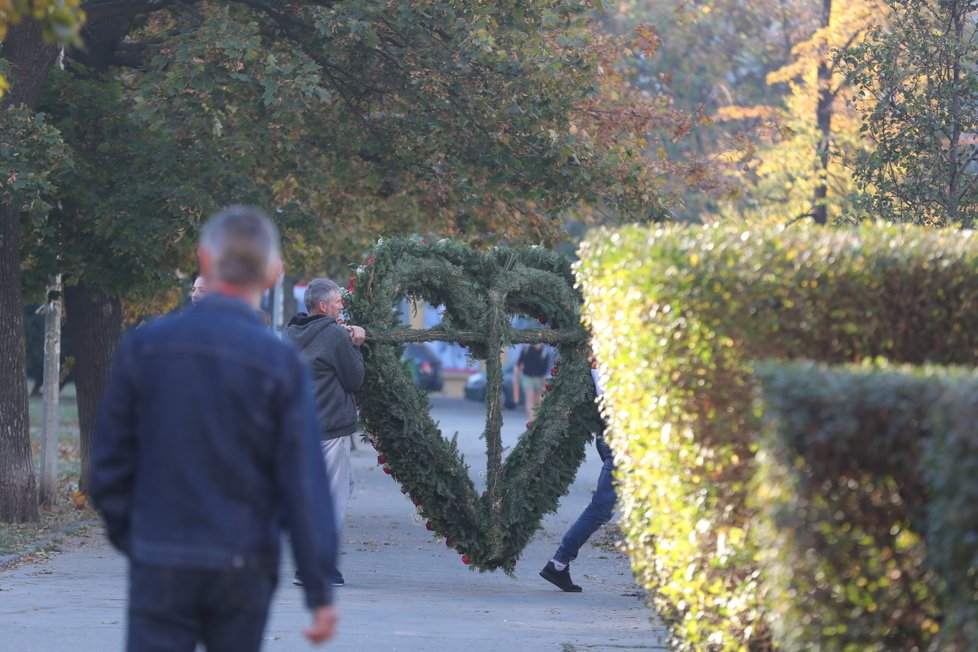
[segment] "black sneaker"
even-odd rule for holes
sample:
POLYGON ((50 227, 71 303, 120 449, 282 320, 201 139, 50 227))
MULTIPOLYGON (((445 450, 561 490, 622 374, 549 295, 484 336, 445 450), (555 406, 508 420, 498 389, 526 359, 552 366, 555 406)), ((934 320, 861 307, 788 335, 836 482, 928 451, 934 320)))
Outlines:
POLYGON ((539 575, 565 592, 582 592, 582 588, 572 582, 569 571, 569 564, 563 571, 558 571, 555 567, 552 560, 540 571, 539 575))
POLYGON ((304 586, 304 584, 297 574, 294 574, 293 584, 297 586, 304 586))

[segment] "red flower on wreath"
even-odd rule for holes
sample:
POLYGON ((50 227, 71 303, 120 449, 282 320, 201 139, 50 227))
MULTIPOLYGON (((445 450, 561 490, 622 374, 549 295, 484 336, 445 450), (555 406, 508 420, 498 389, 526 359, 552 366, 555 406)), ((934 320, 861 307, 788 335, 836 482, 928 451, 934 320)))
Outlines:
POLYGON ((553 387, 552 383, 546 383, 544 386, 545 391, 551 391, 553 387))
POLYGON ((427 521, 425 525, 426 529, 430 531, 434 531, 435 528, 434 527, 430 521, 427 521))
POLYGON ((467 555, 462 555, 462 562, 467 565, 470 564, 470 557, 467 555))
POLYGON ((378 455, 377 460, 378 464, 383 465, 386 463, 386 458, 382 455, 378 455))

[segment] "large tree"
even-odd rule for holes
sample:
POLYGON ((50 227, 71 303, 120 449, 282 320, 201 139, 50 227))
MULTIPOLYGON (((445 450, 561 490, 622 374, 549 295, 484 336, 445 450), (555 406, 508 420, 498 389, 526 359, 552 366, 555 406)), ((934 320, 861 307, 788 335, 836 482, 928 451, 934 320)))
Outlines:
POLYGON ((727 154, 739 164, 731 173, 744 190, 741 197, 718 208, 719 215, 756 222, 783 223, 809 218, 819 223, 832 223, 852 213, 851 191, 855 188, 850 168, 845 164, 842 154, 860 151, 866 146, 859 132, 859 116, 851 101, 856 91, 848 82, 837 60, 838 51, 862 42, 871 27, 887 17, 880 0, 822 0, 813 29, 793 46, 787 63, 766 76, 771 87, 786 87, 781 107, 733 106, 723 109, 726 120, 749 122, 763 114, 764 120, 741 147, 731 147, 727 154))
POLYGON ((32 20, 24 20, 8 31, 0 51, 0 73, 7 73, 14 78, 14 87, 0 99, 0 143, 0 247, 0 521, 35 521, 38 517, 35 472, 30 448, 28 406, 25 387, 26 379, 25 343, 22 314, 21 269, 22 216, 42 214, 49 205, 43 199, 54 191, 49 176, 60 160, 58 135, 45 126, 44 119, 29 110, 38 104, 46 76, 57 55, 57 48, 46 41, 44 23, 32 20))
POLYGON ((868 154, 851 159, 859 187, 858 200, 873 219, 887 219, 931 225, 973 227, 978 216, 978 67, 978 14, 974 0, 886 0, 894 15, 891 25, 877 27, 865 43, 849 49, 844 55, 850 81, 860 90, 856 100, 863 114, 862 131, 872 144, 868 154))
MULTIPOLYGON (((758 128, 773 122, 786 107, 792 86, 783 79, 769 84, 770 75, 794 62, 796 46, 810 38, 818 27, 817 5, 809 0, 701 0, 697 2, 650 2, 646 0, 627 0, 609 5, 607 20, 612 29, 621 30, 645 21, 655 24, 662 41, 655 57, 636 60, 631 82, 639 88, 659 93, 665 91, 676 100, 677 107, 701 117, 687 138, 677 141, 661 138, 653 142, 648 155, 699 162, 705 168, 730 165, 754 147, 758 128)), ((690 183, 682 175, 673 182, 684 198, 684 217, 695 220, 714 210, 717 203, 728 204, 731 196, 745 195, 746 181, 734 172, 721 184, 716 174, 709 173, 703 183, 690 183)))
MULTIPOLYGON (((87 450, 94 410, 121 325, 123 304, 148 297, 174 283, 173 269, 189 269, 197 226, 216 206, 233 201, 253 202, 273 208, 294 264, 330 258, 347 262, 380 234, 417 233, 452 235, 470 241, 546 241, 560 236, 563 214, 586 204, 651 220, 663 215, 655 164, 642 159, 643 129, 660 128, 683 134, 686 120, 666 104, 614 89, 622 80, 613 69, 617 43, 594 34, 587 2, 555 1, 469 3, 464 1, 148 2, 87 2, 86 49, 68 52, 65 74, 49 75, 52 58, 32 69, 48 88, 43 105, 72 151, 76 165, 57 178, 59 204, 47 217, 27 222, 29 275, 57 267, 69 275, 68 319, 79 354, 76 364, 83 446, 87 450)), ((4 241, 3 260, 20 260, 4 241)), ((19 266, 2 279, 5 289, 20 271, 19 266)), ((43 52, 43 40, 33 39, 34 52, 43 52)), ((652 45, 640 33, 637 47, 652 45)))
MULTIPOLYGON (((25 19, 32 19, 41 30, 42 37, 49 42, 78 43, 79 30, 84 20, 84 13, 80 8, 81 0, 0 0, 0 43, 4 42, 9 28, 25 19)), ((0 68, 0 98, 10 86, 5 76, 4 71, 0 68)))

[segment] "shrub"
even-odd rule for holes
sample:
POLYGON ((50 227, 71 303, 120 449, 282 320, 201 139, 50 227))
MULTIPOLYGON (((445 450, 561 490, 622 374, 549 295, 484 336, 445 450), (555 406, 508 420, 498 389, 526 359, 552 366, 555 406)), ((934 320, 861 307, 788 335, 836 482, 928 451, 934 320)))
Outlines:
POLYGON ((928 444, 945 426, 942 402, 948 382, 944 372, 911 368, 902 370, 825 368, 808 363, 760 365, 757 372, 763 403, 764 420, 753 501, 760 512, 754 535, 759 544, 767 616, 776 644, 786 650, 864 651, 933 650, 942 615, 933 570, 927 562, 925 539, 928 510, 925 464, 920 463, 928 444))
POLYGON ((927 532, 928 559, 944 585, 943 604, 944 617, 938 648, 944 652, 970 651, 978 649, 978 433, 974 427, 978 422, 978 381, 972 378, 967 382, 956 382, 948 389, 941 407, 942 415, 946 422, 936 436, 925 457, 927 485, 929 490, 927 532))
POLYGON ((978 356, 978 241, 973 233, 892 226, 868 226, 850 230, 831 230, 812 225, 753 230, 727 225, 716 227, 627 228, 594 232, 581 247, 578 271, 586 302, 585 310, 605 386, 611 444, 618 460, 623 521, 635 570, 651 590, 660 613, 673 623, 677 647, 684 650, 763 650, 772 647, 764 619, 756 542, 750 537, 756 510, 746 501, 753 472, 758 417, 753 407, 752 361, 765 358, 814 360, 841 363, 879 357, 902 363, 974 363, 978 356))

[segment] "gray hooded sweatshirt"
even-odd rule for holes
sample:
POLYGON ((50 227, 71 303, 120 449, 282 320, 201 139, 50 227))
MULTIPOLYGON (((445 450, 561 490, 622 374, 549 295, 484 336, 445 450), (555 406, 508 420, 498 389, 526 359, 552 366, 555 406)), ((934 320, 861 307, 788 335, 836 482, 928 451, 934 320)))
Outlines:
POLYGON ((359 389, 364 379, 364 367, 362 355, 358 347, 353 346, 348 331, 329 316, 298 313, 285 328, 283 335, 284 339, 293 343, 301 352, 312 369, 319 422, 323 441, 353 434, 357 428, 358 415, 353 393, 359 389))

